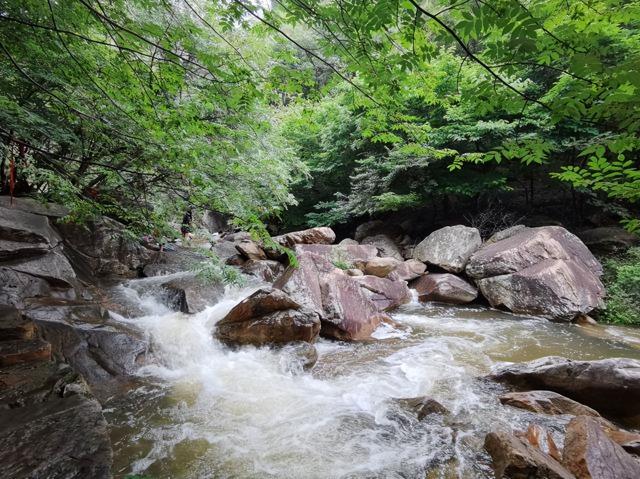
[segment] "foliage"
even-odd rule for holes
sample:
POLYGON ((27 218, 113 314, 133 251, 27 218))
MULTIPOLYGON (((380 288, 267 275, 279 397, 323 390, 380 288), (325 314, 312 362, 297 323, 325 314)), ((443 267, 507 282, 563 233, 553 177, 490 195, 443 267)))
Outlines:
POLYGON ((195 263, 192 269, 196 273, 196 277, 204 282, 211 283, 221 283, 226 285, 239 286, 243 286, 246 281, 244 276, 236 268, 223 264, 219 257, 209 251, 204 251, 208 259, 195 263))
POLYGON ((602 319, 607 322, 634 325, 640 325, 640 248, 632 247, 622 257, 609 259, 604 263, 605 271, 604 281, 607 288, 606 308, 601 315, 602 319))

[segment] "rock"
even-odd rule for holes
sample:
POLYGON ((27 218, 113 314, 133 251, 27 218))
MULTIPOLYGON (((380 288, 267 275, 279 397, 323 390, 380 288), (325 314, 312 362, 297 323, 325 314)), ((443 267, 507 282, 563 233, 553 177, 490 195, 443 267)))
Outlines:
POLYGON ((366 263, 369 260, 377 257, 378 251, 376 247, 372 245, 331 245, 313 244, 311 245, 298 245, 294 248, 295 254, 308 253, 312 253, 319 256, 332 263, 341 262, 353 266, 366 263))
POLYGON ((486 246, 497 242, 511 237, 530 228, 524 225, 516 225, 497 232, 492 235, 488 240, 486 240, 483 246, 486 246))
POLYGON ((265 251, 255 242, 251 240, 246 240, 236 244, 235 245, 236 250, 244 257, 251 260, 263 260, 267 259, 265 251))
POLYGON ((17 364, 41 361, 49 361, 51 358, 51 345, 47 342, 40 339, 33 339, 29 340, 9 340, 0 342, 0 366, 5 367, 17 364))
POLYGON ((284 368, 287 372, 296 373, 311 369, 316 363, 318 358, 318 354, 317 350, 313 344, 306 342, 289 343, 281 348, 281 353, 285 359, 284 364, 284 368))
POLYGON ((17 210, 37 215, 45 216, 51 218, 62 218, 68 215, 70 211, 69 209, 59 204, 42 202, 28 197, 20 197, 0 196, 0 207, 17 210))
POLYGON ((216 326, 215 336, 221 341, 228 344, 250 344, 258 346, 268 344, 280 344, 297 341, 314 342, 320 330, 320 321, 317 313, 301 306, 280 290, 262 289, 257 291, 234 307, 216 326))
POLYGON ((389 279, 367 275, 368 276, 355 277, 361 287, 365 289, 370 299, 376 306, 379 311, 386 311, 394 309, 403 304, 410 302, 411 298, 411 294, 405 281, 393 281, 389 279))
POLYGON ((393 258, 387 257, 383 257, 381 258, 372 258, 365 264, 364 271, 365 274, 370 275, 377 276, 381 278, 385 278, 388 274, 395 270, 399 263, 399 261, 393 258))
POLYGON ((76 275, 71 265, 67 259, 57 247, 43 255, 25 259, 24 261, 8 263, 5 267, 14 271, 46 280, 50 285, 65 288, 71 288, 76 284, 76 275))
POLYGON ((491 457, 496 478, 515 479, 575 479, 572 474, 550 456, 512 434, 500 431, 501 432, 490 432, 485 438, 484 446, 491 457))
POLYGON ((585 268, 583 264, 572 260, 560 260, 548 259, 512 274, 508 274, 477 280, 478 288, 493 307, 504 307, 515 313, 541 316, 556 321, 571 321, 578 315, 584 315, 595 309, 603 306, 604 287, 598 277, 585 268))
POLYGON ((285 268, 280 262, 271 260, 264 260, 260 261, 252 260, 248 260, 243 264, 241 268, 244 273, 252 275, 263 281, 273 283, 283 272, 285 268))
POLYGON ((589 249, 600 254, 611 254, 624 251, 640 242, 640 237, 619 227, 601 227, 583 231, 578 234, 579 237, 589 249))
POLYGON ((238 252, 235 246, 236 243, 229 241, 225 240, 219 241, 213 244, 211 248, 217 257, 223 262, 227 262, 233 257, 239 256, 238 252))
POLYGON ((290 265, 274 284, 274 288, 280 289, 290 296, 295 302, 315 311, 322 315, 323 309, 321 290, 321 284, 323 275, 331 272, 334 268, 330 261, 324 257, 312 253, 302 252, 297 255, 297 266, 290 265))
POLYGON ((640 400, 640 361, 626 358, 617 358, 589 361, 575 361, 560 357, 545 357, 530 362, 511 365, 500 368, 490 375, 491 379, 514 386, 520 389, 541 389, 554 391, 593 408, 600 413, 622 418, 639 415, 637 405, 640 400))
POLYGON ((247 261, 246 259, 239 254, 235 254, 229 257, 224 261, 226 265, 235 266, 240 266, 244 265, 247 261))
POLYGON ((36 335, 36 331, 35 324, 22 316, 19 310, 12 306, 6 305, 0 305, 0 341, 11 340, 27 340, 34 339, 36 335))
POLYGON ((560 226, 547 226, 549 227, 528 228, 508 238, 483 247, 472 256, 466 268, 467 275, 475 279, 479 279, 518 272, 546 260, 571 260, 581 264, 583 269, 598 277, 602 275, 602 266, 583 243, 575 236, 560 226))
POLYGON ((401 237, 404 232, 401 226, 380 220, 371 220, 373 221, 365 222, 357 227, 354 236, 354 240, 361 242, 364 238, 380 234, 384 234, 390 238, 395 239, 401 237))
POLYGON ((640 433, 627 431, 619 428, 609 421, 601 417, 597 417, 596 419, 600 427, 607 436, 613 441, 622 447, 626 452, 640 456, 640 433))
POLYGON ((347 246, 357 246, 359 245, 358 241, 349 238, 345 238, 338 243, 338 245, 347 246))
POLYGON ((167 294, 166 298, 168 306, 178 311, 189 314, 194 314, 203 311, 207 306, 211 306, 218 302, 224 294, 224 286, 223 284, 198 278, 195 274, 189 274, 183 277, 175 278, 161 285, 167 294))
POLYGON ((378 250, 378 254, 382 257, 390 257, 400 261, 404 260, 400 249, 396 243, 388 236, 384 234, 378 234, 373 236, 369 236, 362 239, 361 243, 367 245, 374 245, 378 250))
POLYGON ((6 267, 0 266, 0 303, 11 305, 18 307, 23 307, 25 298, 42 297, 52 294, 52 289, 49 283, 44 279, 15 271, 6 267))
POLYGON ((427 396, 420 396, 422 397, 408 398, 399 398, 394 400, 402 407, 412 411, 416 414, 418 421, 422 421, 427 415, 436 414, 447 415, 451 413, 447 408, 437 401, 427 396))
POLYGON ((420 261, 414 259, 410 259, 398 264, 395 270, 391 274, 393 279, 397 279, 406 281, 410 281, 414 279, 418 278, 423 275, 426 271, 426 265, 420 261))
POLYGON ((345 273, 349 276, 356 277, 360 277, 364 275, 364 274, 361 270, 353 268, 354 269, 351 269, 345 270, 345 273))
POLYGON ((203 215, 203 223, 205 227, 209 232, 213 234, 228 231, 229 227, 227 215, 216 211, 206 210, 203 215))
MULTIPOLYGON (((191 271, 200 263, 205 262, 209 259, 205 255, 186 249, 180 247, 175 251, 166 251, 153 253, 147 264, 143 267, 142 272, 145 277, 152 277, 161 276, 183 272, 191 271)), ((235 248, 232 243, 228 243, 233 250, 233 254, 237 254, 235 248)))
POLYGON ((321 280, 322 316, 322 324, 321 335, 334 339, 350 341, 365 340, 370 339, 373 332, 387 316, 379 312, 378 307, 369 299, 360 286, 358 281, 345 275, 328 274, 321 280))
POLYGON ((574 323, 580 326, 585 326, 589 327, 594 326, 598 326, 598 324, 596 320, 591 317, 587 315, 577 315, 573 320, 574 323))
POLYGON ((125 234, 126 227, 122 224, 105 216, 84 225, 72 223, 61 223, 57 225, 66 243, 74 252, 77 256, 78 260, 84 262, 93 276, 120 275, 133 275, 146 264, 150 261, 153 253, 125 234))
POLYGON ((334 231, 328 227, 316 227, 305 230, 288 233, 273 238, 274 241, 285 247, 292 247, 298 244, 332 244, 336 238, 334 231))
POLYGON ((505 394, 499 397, 500 402, 505 405, 527 410, 532 412, 553 415, 561 415, 563 414, 576 415, 599 416, 598 412, 573 400, 552 391, 538 390, 533 391, 521 392, 513 392, 505 394))
POLYGON ((478 292, 476 288, 464 280, 454 275, 448 273, 440 274, 435 274, 431 273, 422 276, 411 283, 410 288, 417 290, 419 301, 432 301, 456 304, 461 304, 468 303, 476 299, 478 292))
POLYGON ((101 406, 96 400, 79 395, 67 397, 0 412, 0 476, 7 478, 31 478, 106 479, 111 477, 112 452, 110 444, 108 426, 102 414, 101 406))
POLYGON ((415 247, 413 258, 423 262, 432 264, 442 268, 450 272, 458 273, 463 271, 471 255, 477 251, 480 247, 482 242, 479 231, 475 228, 460 225, 445 227, 435 231, 415 247))
POLYGON ((0 206, 0 239, 6 241, 22 243, 29 243, 41 246, 44 250, 52 248, 58 245, 61 239, 57 233, 51 226, 48 217, 27 212, 13 208, 0 206))
POLYGON ((559 450, 550 432, 543 427, 537 424, 530 424, 525 432, 516 432, 515 435, 521 439, 522 439, 551 457, 556 461, 561 462, 562 458, 559 450))
POLYGON ((640 475, 640 463, 634 460, 624 449, 609 438, 594 419, 586 416, 578 416, 571 420, 566 429, 565 442, 563 454, 563 465, 574 474, 577 479, 637 479, 640 475))

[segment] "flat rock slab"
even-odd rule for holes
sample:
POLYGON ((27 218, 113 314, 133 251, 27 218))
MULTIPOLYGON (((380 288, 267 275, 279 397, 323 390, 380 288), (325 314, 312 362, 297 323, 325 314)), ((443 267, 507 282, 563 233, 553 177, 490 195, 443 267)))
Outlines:
POLYGON ((25 478, 106 479, 111 477, 110 470, 112 462, 112 455, 107 424, 103 416, 100 404, 95 400, 79 395, 74 395, 45 402, 0 412, 0 478, 25 478))
POLYGON ((499 397, 500 402, 505 405, 527 410, 532 412, 553 415, 561 415, 565 414, 572 415, 600 416, 598 412, 591 408, 555 392, 542 390, 537 391, 517 392, 508 393, 499 397))

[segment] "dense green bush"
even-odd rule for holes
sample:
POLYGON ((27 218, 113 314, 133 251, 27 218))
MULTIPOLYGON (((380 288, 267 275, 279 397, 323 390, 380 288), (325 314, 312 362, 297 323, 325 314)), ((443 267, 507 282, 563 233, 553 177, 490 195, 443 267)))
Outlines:
POLYGON ((601 317, 605 322, 633 325, 640 325, 640 248, 636 247, 628 250, 626 254, 620 257, 610 259, 605 262, 605 274, 604 278, 608 296, 605 310, 601 317))

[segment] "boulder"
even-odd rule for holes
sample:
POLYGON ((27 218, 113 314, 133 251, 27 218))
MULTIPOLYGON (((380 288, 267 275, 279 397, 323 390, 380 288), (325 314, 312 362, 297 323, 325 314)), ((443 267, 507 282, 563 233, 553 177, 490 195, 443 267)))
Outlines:
POLYGON ((279 289, 283 291, 299 304, 322 314, 323 310, 321 288, 322 276, 332 271, 334 267, 329 260, 322 256, 306 252, 302 252, 297 255, 297 265, 290 265, 278 279, 274 282, 274 288, 279 289))
POLYGON ((260 289, 234 307, 216 326, 215 336, 221 341, 228 344, 239 345, 249 344, 259 346, 267 344, 280 344, 298 341, 313 342, 317 337, 320 330, 320 321, 317 313, 301 306, 280 290, 260 289))
POLYGON ((402 253, 398 245, 388 236, 384 234, 378 234, 373 236, 369 236, 362 239, 361 243, 367 245, 374 245, 378 250, 378 254, 382 257, 390 257, 400 261, 404 260, 402 253))
MULTIPOLYGON (((25 298, 43 297, 52 294, 52 289, 50 284, 44 279, 15 271, 6 267, 0 266, 0 303, 22 307, 24 306, 25 298)), ((72 291, 68 291, 73 298, 74 296, 72 291)))
POLYGON ((516 430, 515 435, 548 455, 558 462, 562 462, 561 454, 555 442, 551 433, 543 427, 537 424, 530 424, 525 432, 517 431, 516 430))
POLYGON ((224 294, 224 284, 199 278, 193 274, 189 274, 183 277, 176 278, 162 284, 162 288, 166 291, 166 301, 169 307, 187 314, 194 314, 203 311, 207 306, 211 306, 218 302, 224 294))
POLYGON ((573 415, 599 416, 598 412, 593 409, 552 391, 540 390, 523 392, 513 392, 505 394, 499 397, 500 402, 505 405, 527 410, 536 413, 555 415, 560 415, 564 414, 573 415))
POLYGON ((336 238, 334 231, 328 227, 316 227, 305 230, 288 233, 274 237, 273 240, 282 246, 289 247, 299 244, 332 244, 336 238))
POLYGON ((345 238, 338 243, 338 245, 347 246, 357 246, 359 245, 358 241, 349 238, 345 238))
POLYGON ((349 276, 355 277, 359 277, 364 276, 364 272, 359 269, 351 268, 353 269, 349 269, 345 270, 345 273, 349 276))
POLYGON ((640 475, 640 463, 635 460, 620 446, 610 439, 604 432, 597 421, 587 416, 577 416, 570 421, 566 429, 565 441, 563 455, 563 465, 574 474, 577 479, 637 479, 640 475))
POLYGON ((528 227, 524 225, 516 225, 497 232, 492 235, 488 240, 486 240, 483 246, 486 246, 497 242, 511 237, 528 229, 528 227))
POLYGON ((0 341, 11 340, 28 340, 36 338, 36 331, 35 324, 23 316, 15 307, 7 305, 0 305, 0 341))
POLYGON ((391 274, 392 279, 397 279, 405 281, 410 281, 414 279, 418 278, 423 275, 426 271, 426 265, 420 261, 414 259, 410 259, 398 264, 394 271, 391 274))
POLYGON ((596 420, 603 431, 609 438, 629 453, 640 456, 640 433, 627 431, 618 427, 609 421, 601 417, 595 417, 596 420))
POLYGON ((265 260, 259 261, 253 260, 249 260, 242 264, 241 269, 245 274, 253 275, 262 281, 273 283, 283 272, 285 268, 280 262, 272 260, 265 260))
POLYGON ((549 455, 544 453, 536 447, 508 432, 499 431, 489 433, 485 438, 484 446, 492 459, 492 465, 496 478, 515 479, 575 479, 571 473, 549 455))
POLYGON ((491 379, 514 386, 520 389, 541 389, 554 391, 593 408, 600 413, 622 418, 637 416, 639 413, 637 405, 640 400, 640 361, 626 358, 617 358, 588 361, 575 361, 560 357, 546 357, 529 362, 514 364, 500 368, 490 375, 491 379))
POLYGON ((418 421, 422 421, 426 416, 434 414, 447 415, 451 413, 447 408, 437 401, 427 396, 419 396, 421 397, 409 398, 401 398, 395 399, 395 402, 402 407, 415 413, 417 417, 418 421))
POLYGON ((239 256, 238 252, 235 246, 236 243, 232 242, 225 239, 212 244, 211 249, 219 259, 223 262, 228 262, 232 257, 239 256))
POLYGON ((389 279, 368 275, 355 278, 376 306, 379 311, 389 311, 403 304, 410 302, 411 298, 411 294, 406 282, 398 280, 394 281, 389 279))
POLYGON ((639 236, 619 227, 601 227, 592 229, 584 230, 577 235, 589 249, 600 254, 611 254, 625 251, 629 248, 638 244, 640 240, 639 236))
POLYGON ((416 246, 414 251, 413 258, 426 263, 432 264, 444 269, 449 272, 458 273, 463 271, 471 255, 477 251, 480 247, 482 242, 479 231, 475 228, 458 225, 445 227, 435 231, 416 246))
POLYGON ((255 242, 251 240, 245 240, 235 244, 236 250, 244 257, 251 260, 265 260, 267 257, 265 251, 255 242))
POLYGON ((313 344, 306 342, 297 342, 293 343, 287 344, 281 348, 280 352, 284 360, 284 364, 283 364, 285 371, 292 373, 297 373, 311 369, 316 364, 318 357, 318 353, 316 348, 313 344))
POLYGON ((296 254, 309 253, 320 256, 332 263, 340 262, 355 266, 363 265, 369 260, 377 257, 378 251, 376 247, 372 245, 335 245, 311 244, 309 245, 299 245, 295 246, 294 250, 296 254))
POLYGON ((468 303, 475 300, 478 293, 476 288, 463 279, 449 273, 439 274, 434 274, 430 273, 422 276, 410 283, 410 288, 417 290, 419 301, 432 301, 456 304, 461 304, 468 303))
POLYGON ((399 261, 393 258, 389 257, 382 257, 380 258, 373 258, 366 262, 364 269, 364 273, 367 275, 377 276, 381 278, 385 278, 390 273, 395 270, 399 263, 399 261))
MULTIPOLYGON (((148 277, 152 277, 161 276, 183 272, 190 271, 199 264, 208 260, 207 256, 178 246, 176 251, 153 252, 151 257, 142 269, 143 276, 148 277)), ((237 254, 235 248, 232 243, 228 243, 233 250, 233 254, 237 254)))
POLYGON ((61 239, 57 233, 52 227, 47 217, 31 213, 10 207, 4 207, 0 206, 0 240, 23 243, 30 243, 35 245, 39 245, 45 250, 57 246, 61 239))
POLYGON ((107 479, 111 477, 112 454, 107 423, 104 418, 100 404, 94 399, 75 394, 65 398, 58 398, 42 403, 37 403, 14 409, 0 411, 0 470, 3 478, 57 478, 80 479, 86 478, 107 479))
POLYGON ((68 215, 70 211, 68 208, 59 204, 43 202, 32 198, 24 197, 20 197, 0 196, 0 207, 11 209, 52 218, 62 218, 68 215))
POLYGON ((30 276, 43 279, 53 286, 65 288, 72 288, 76 283, 76 275, 71 265, 67 259, 62 253, 60 247, 47 252, 46 254, 26 259, 22 261, 7 263, 5 267, 19 273, 26 274, 30 276))
POLYGON ((212 234, 224 232, 229 230, 228 216, 222 213, 216 211, 206 210, 203 215, 202 221, 206 229, 212 234))

